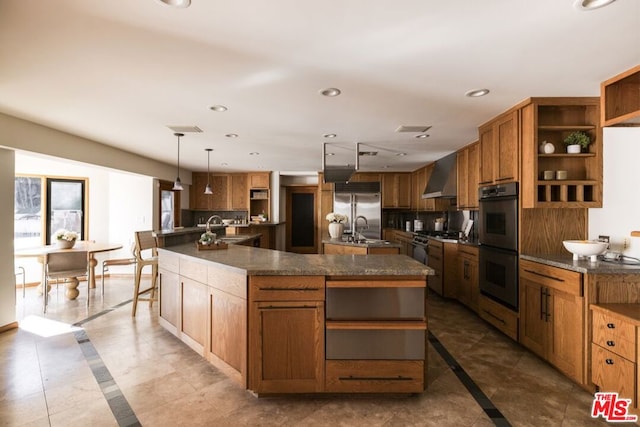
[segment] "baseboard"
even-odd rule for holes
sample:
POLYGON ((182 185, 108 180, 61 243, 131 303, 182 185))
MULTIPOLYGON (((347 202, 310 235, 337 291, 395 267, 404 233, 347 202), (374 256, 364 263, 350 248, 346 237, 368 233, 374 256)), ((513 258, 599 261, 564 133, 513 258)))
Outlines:
POLYGON ((18 328, 19 326, 18 322, 13 322, 11 323, 0 327, 0 333, 1 333, 18 328))

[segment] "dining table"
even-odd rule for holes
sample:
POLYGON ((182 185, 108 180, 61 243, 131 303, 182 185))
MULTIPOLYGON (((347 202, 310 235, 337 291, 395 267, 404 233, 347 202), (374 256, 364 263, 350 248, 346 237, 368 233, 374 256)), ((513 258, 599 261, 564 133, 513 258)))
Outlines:
MULTIPOLYGON (((85 251, 88 253, 89 263, 88 283, 89 288, 96 288, 95 277, 95 266, 97 265, 96 254, 121 249, 124 245, 116 243, 106 243, 91 241, 77 241, 72 248, 62 248, 55 244, 29 248, 21 249, 14 251, 14 258, 24 258, 33 257, 38 258, 38 262, 44 264, 44 256, 49 253, 56 252, 72 252, 85 251)), ((65 296, 70 300, 76 299, 79 294, 77 288, 79 283, 77 278, 70 278, 65 282, 66 288, 65 296)), ((43 271, 43 279, 38 291, 43 292, 44 276, 44 268, 43 271)))

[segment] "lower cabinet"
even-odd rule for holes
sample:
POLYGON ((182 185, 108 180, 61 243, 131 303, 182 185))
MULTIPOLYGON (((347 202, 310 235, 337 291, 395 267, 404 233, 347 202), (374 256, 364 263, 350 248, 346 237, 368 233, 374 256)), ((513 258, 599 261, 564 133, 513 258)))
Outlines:
POLYGON ((208 295, 209 291, 207 285, 190 279, 185 277, 181 277, 181 295, 179 300, 181 303, 181 320, 179 329, 182 336, 182 340, 196 351, 202 355, 205 347, 207 334, 208 300, 208 295))
POLYGON ((519 342, 526 347, 555 366, 566 375, 581 385, 586 383, 584 357, 583 333, 585 324, 583 287, 582 274, 521 259, 520 266, 520 317, 519 342))
POLYGON ((323 243, 323 253, 328 255, 329 254, 365 255, 370 254, 400 254, 400 248, 396 247, 376 247, 354 246, 337 244, 323 243))
MULTIPOLYGON (((242 378, 246 378, 247 348, 247 300, 216 288, 209 288, 209 305, 210 309, 209 326, 209 337, 206 358, 227 374, 242 384, 242 378), (230 369, 225 369, 227 365, 230 369)), ((242 285, 246 286, 246 277, 242 277, 242 285)))
POLYGON ((457 299, 462 303, 477 313, 479 310, 479 283, 478 270, 479 266, 478 253, 478 247, 460 244, 458 248, 457 269, 457 299))
POLYGON ((429 277, 428 282, 429 289, 431 289, 441 296, 444 296, 444 283, 443 279, 444 267, 444 257, 443 242, 432 239, 430 238, 428 248, 428 266, 435 270, 435 274, 429 277))
POLYGON ((165 322, 164 326, 173 333, 176 334, 178 326, 179 317, 178 294, 179 296, 180 281, 178 273, 164 269, 159 268, 159 315, 161 320, 165 322))
POLYGON ((610 303, 612 304, 591 304, 592 326, 591 365, 591 380, 598 388, 600 392, 617 392, 620 398, 631 399, 630 412, 640 416, 640 371, 638 367, 638 361, 640 349, 640 304, 610 303))
POLYGON ((424 382, 425 362, 419 360, 407 361, 385 360, 328 360, 326 364, 326 392, 364 392, 409 393, 420 391, 424 388, 424 382))
POLYGON ((324 363, 325 359, 324 344, 324 276, 252 276, 249 283, 250 301, 249 326, 249 352, 251 359, 249 370, 249 388, 257 393, 290 393, 321 392, 324 388, 324 363))

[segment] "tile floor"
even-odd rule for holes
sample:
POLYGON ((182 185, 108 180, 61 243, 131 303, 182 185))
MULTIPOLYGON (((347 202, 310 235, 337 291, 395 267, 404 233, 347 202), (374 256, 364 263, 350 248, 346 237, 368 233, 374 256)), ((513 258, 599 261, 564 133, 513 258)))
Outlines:
POLYGON ((146 302, 140 303, 136 319, 130 317, 132 280, 123 277, 108 279, 104 298, 92 296, 90 309, 85 308, 86 283, 80 283, 80 297, 75 301, 65 301, 62 288, 52 290, 47 320, 63 322, 62 333, 46 337, 26 330, 34 320, 42 320, 41 299, 34 288, 29 288, 25 299, 17 292, 17 317, 25 327, 0 334, 0 426, 90 426, 134 425, 153 426, 272 426, 478 426, 503 425, 526 426, 576 426, 605 425, 605 421, 590 419, 592 397, 544 362, 498 332, 460 304, 429 295, 429 329, 507 420, 501 423, 488 416, 440 355, 429 345, 428 390, 421 395, 406 397, 317 397, 257 398, 239 387, 158 325, 156 306, 151 310, 146 302), (72 332, 69 325, 80 321, 82 325, 72 332))

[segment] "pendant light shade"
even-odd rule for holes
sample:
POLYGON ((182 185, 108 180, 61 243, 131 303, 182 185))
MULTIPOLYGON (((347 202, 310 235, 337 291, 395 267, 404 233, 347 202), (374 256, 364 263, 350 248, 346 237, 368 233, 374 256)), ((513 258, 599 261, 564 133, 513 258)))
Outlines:
POLYGON ((210 152, 213 150, 210 148, 206 148, 205 151, 207 151, 207 184, 204 191, 204 194, 210 195, 214 193, 213 192, 210 183, 210 152))
POLYGON ((177 167, 177 177, 175 181, 174 180, 174 185, 172 189, 175 191, 182 191, 183 189, 180 178, 180 138, 185 135, 181 133, 174 133, 174 134, 178 139, 178 146, 177 167))

